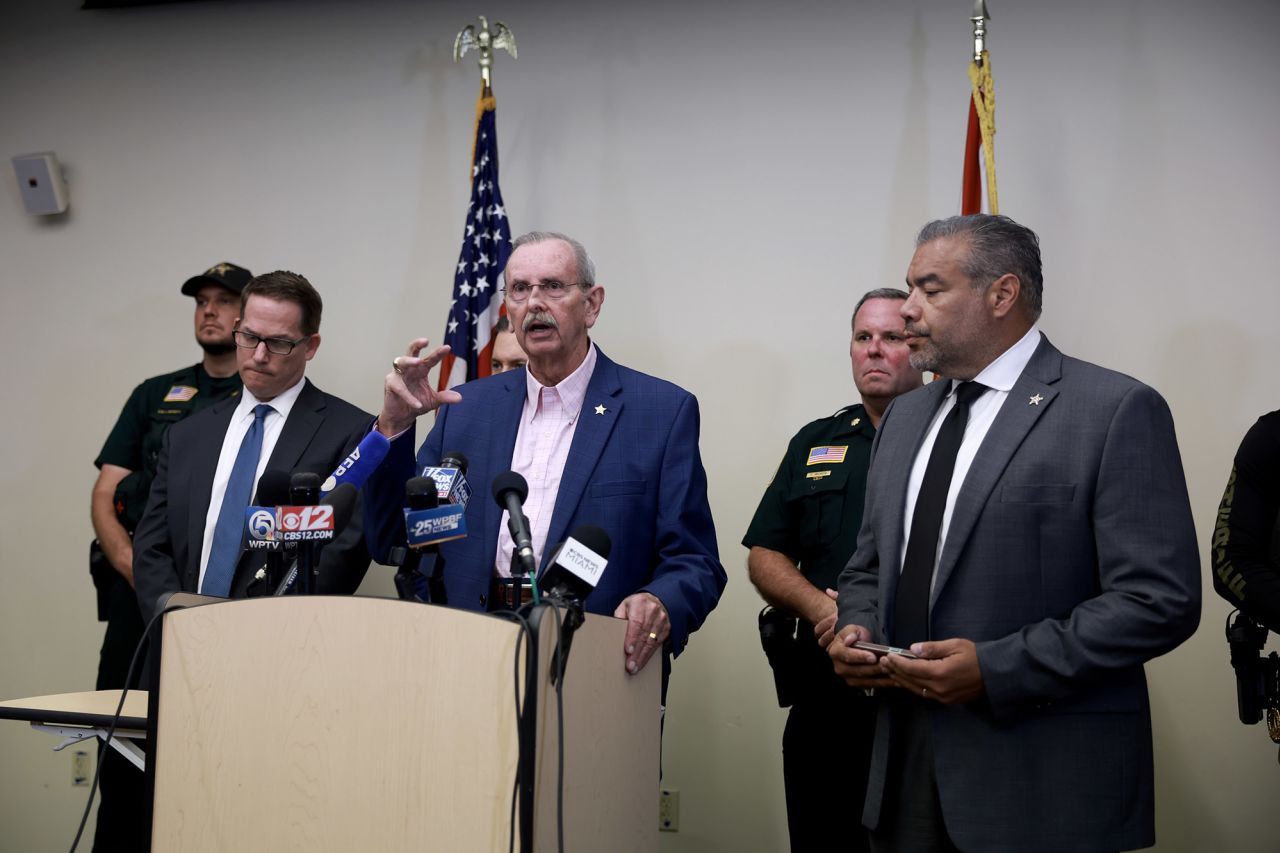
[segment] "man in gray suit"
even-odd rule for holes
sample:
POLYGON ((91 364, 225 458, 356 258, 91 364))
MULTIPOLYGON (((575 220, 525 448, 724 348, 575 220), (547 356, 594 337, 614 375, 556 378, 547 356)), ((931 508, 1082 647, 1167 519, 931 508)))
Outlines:
POLYGON ((1149 703, 1142 664, 1189 638, 1200 620, 1200 572, 1192 519, 1170 411, 1156 391, 1128 377, 1063 355, 1037 330, 1043 284, 1037 235, 1006 217, 973 215, 932 222, 921 231, 906 279, 912 294, 903 307, 913 367, 946 377, 893 401, 877 434, 858 549, 840 578, 838 623, 823 639, 838 673, 852 685, 877 688, 881 705, 863 819, 875 850, 1094 851, 1136 848, 1154 844, 1153 762, 1149 703), (856 648, 860 641, 908 648, 917 658, 856 648))

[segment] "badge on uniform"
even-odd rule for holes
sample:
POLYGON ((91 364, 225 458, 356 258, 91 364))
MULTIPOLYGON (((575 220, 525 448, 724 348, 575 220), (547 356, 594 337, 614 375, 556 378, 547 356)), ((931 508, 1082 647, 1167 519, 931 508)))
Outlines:
POLYGON ((806 465, 827 464, 838 464, 844 462, 848 447, 849 446, 818 446, 810 449, 806 465))
POLYGON ((161 402, 189 402, 198 392, 198 388, 184 385, 176 385, 171 387, 161 402))

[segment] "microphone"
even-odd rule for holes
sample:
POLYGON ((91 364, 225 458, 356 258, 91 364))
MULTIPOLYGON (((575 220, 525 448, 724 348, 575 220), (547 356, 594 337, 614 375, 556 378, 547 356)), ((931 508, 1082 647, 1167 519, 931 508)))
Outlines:
POLYGON ((289 472, 279 469, 266 469, 259 479, 257 487, 257 503, 266 506, 278 506, 288 502, 291 479, 289 472))
POLYGON ((348 483, 359 489, 373 472, 382 464, 389 452, 390 440, 376 430, 372 430, 338 466, 320 487, 322 497, 333 491, 341 484, 348 483))
POLYGON ((292 539, 298 542, 297 560, 300 583, 296 590, 302 594, 311 595, 315 593, 316 554, 314 541, 318 539, 333 539, 333 507, 319 507, 321 480, 318 474, 310 472, 297 472, 291 477, 289 490, 291 506, 281 506, 278 510, 278 525, 286 541, 292 539))
MULTIPOLYGON (((493 495, 499 506, 507 510, 509 515, 508 528, 515 545, 515 559, 519 561, 520 573, 531 576, 536 575, 536 567, 528 521, 522 510, 522 505, 528 494, 528 486, 524 477, 513 471, 506 471, 494 479, 492 487, 493 495)), ((517 573, 513 564, 513 574, 517 573)))
POLYGON ((611 539, 603 529, 594 525, 579 525, 557 549, 541 583, 545 599, 565 608, 566 612, 561 627, 560 646, 558 654, 553 658, 551 680, 553 685, 558 683, 564 674, 574 633, 585 622, 584 602, 597 585, 607 565, 607 559, 611 550, 611 539))
MULTIPOLYGON (((287 544, 293 536, 300 544, 298 554, 285 578, 273 594, 280 595, 288 591, 302 571, 311 572, 310 565, 314 563, 316 546, 320 543, 333 539, 336 532, 344 529, 349 523, 354 512, 358 491, 351 483, 342 483, 317 505, 307 506, 282 506, 278 508, 282 518, 279 535, 287 544), (285 529, 287 514, 296 511, 300 513, 311 510, 316 518, 308 523, 319 530, 293 530, 285 529)), ((312 589, 308 591, 304 586, 298 588, 306 594, 314 594, 314 572, 312 589)), ((317 481, 318 475, 311 474, 317 481)))
POLYGON ((459 504, 440 504, 440 496, 435 482, 430 476, 411 478, 406 484, 406 500, 409 505, 405 512, 406 542, 409 549, 419 549, 435 547, 441 543, 466 536, 465 507, 459 504))
POLYGON ((284 552, 293 550, 295 546, 282 540, 278 534, 278 518, 277 507, 289 501, 290 474, 280 469, 267 469, 259 479, 256 497, 257 504, 246 507, 247 549, 266 551, 266 565, 258 579, 266 581, 268 588, 273 588, 279 582, 289 556, 284 552))
POLYGON ((412 545, 415 530, 424 529, 430 524, 424 520, 426 514, 439 507, 439 498, 435 481, 428 477, 423 476, 410 479, 405 486, 407 506, 405 510, 406 540, 410 543, 407 547, 393 549, 391 559, 401 567, 393 578, 400 600, 423 602, 432 598, 429 591, 426 599, 419 595, 417 589, 422 578, 420 567, 424 557, 431 557, 433 575, 435 562, 438 555, 438 544, 421 542, 412 545))
POLYGON ((319 475, 311 472, 297 472, 290 477, 289 488, 290 499, 293 504, 301 506, 313 506, 319 503, 320 497, 321 481, 319 475))
POLYGON ((465 508, 471 496, 471 490, 465 478, 468 467, 468 461, 465 455, 460 452, 455 451, 444 454, 439 466, 431 466, 423 469, 422 476, 432 478, 436 484, 440 501, 460 505, 465 508))
POLYGON ((606 567, 611 548, 611 539, 603 529, 594 525, 579 525, 557 549, 547 570, 543 574, 540 584, 544 596, 568 603, 575 602, 580 606, 595 588, 606 567))

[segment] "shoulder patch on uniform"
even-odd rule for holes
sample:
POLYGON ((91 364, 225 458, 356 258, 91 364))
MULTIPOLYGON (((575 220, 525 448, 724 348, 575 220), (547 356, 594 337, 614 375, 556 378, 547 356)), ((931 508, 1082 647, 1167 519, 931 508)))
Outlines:
POLYGON ((185 385, 174 385, 169 390, 164 397, 162 402, 188 402, 199 392, 196 387, 185 385))
POLYGON ((844 462, 848 446, 817 446, 810 449, 806 465, 825 464, 838 464, 844 462))

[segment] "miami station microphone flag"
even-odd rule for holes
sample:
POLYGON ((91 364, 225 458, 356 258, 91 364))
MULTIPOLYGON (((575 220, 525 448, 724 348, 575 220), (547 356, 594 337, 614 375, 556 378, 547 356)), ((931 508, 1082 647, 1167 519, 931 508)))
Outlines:
POLYGON ((478 103, 472 165, 471 192, 461 249, 455 271, 452 300, 443 342, 451 346, 451 353, 441 363, 437 383, 438 389, 443 390, 470 380, 490 375, 494 328, 503 312, 503 301, 500 296, 502 272, 511 252, 511 232, 498 183, 498 155, 496 135, 496 99, 483 86, 478 103))

